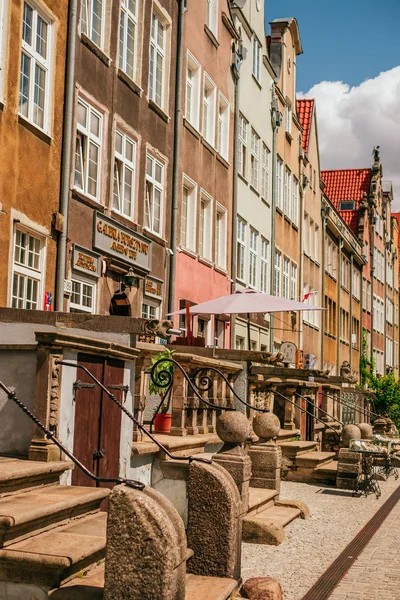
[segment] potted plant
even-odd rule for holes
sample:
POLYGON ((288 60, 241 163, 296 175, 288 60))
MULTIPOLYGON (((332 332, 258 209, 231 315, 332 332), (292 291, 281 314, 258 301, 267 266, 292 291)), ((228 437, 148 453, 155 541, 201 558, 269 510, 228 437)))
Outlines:
POLYGON ((166 384, 169 380, 165 379, 169 375, 172 381, 174 367, 173 363, 162 359, 169 359, 173 358, 174 350, 166 349, 156 354, 152 359, 149 371, 153 374, 149 376, 148 385, 148 390, 151 395, 159 395, 160 401, 157 414, 153 418, 155 433, 170 433, 172 416, 170 411, 172 396, 172 386, 167 387, 163 387, 158 384, 165 382, 166 384), (162 379, 164 373, 164 379, 162 379))

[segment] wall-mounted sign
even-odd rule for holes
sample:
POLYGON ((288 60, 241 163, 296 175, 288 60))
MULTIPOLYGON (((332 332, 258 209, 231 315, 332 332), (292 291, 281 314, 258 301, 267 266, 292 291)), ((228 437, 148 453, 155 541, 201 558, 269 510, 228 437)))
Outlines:
POLYGON ((151 241, 148 239, 130 230, 114 220, 102 214, 94 211, 94 220, 93 246, 105 254, 113 256, 117 258, 121 261, 145 271, 151 271, 151 241))
POLYGON ((296 362, 296 350, 297 348, 295 344, 291 342, 283 342, 280 347, 280 351, 284 356, 283 360, 282 362, 290 364, 295 364, 296 362))
POLYGON ((95 277, 100 277, 101 273, 101 255, 98 254, 90 250, 80 246, 74 244, 72 255, 72 269, 91 275, 95 277))
POLYGON ((163 283, 157 280, 152 279, 148 277, 147 277, 145 281, 145 295, 159 299, 162 299, 163 285, 163 283))

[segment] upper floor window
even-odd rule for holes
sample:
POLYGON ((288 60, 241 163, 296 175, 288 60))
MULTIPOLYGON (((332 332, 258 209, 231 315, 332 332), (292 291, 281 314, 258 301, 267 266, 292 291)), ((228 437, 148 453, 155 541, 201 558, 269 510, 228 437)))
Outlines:
POLYGON ((149 98, 162 108, 164 105, 164 93, 166 69, 166 27, 162 22, 159 16, 153 12, 151 28, 150 53, 149 86, 149 98))
POLYGON ((217 36, 218 12, 218 0, 206 0, 206 25, 215 36, 217 36))
POLYGON ((204 79, 203 104, 203 136, 207 142, 214 146, 215 140, 215 131, 216 89, 215 85, 206 73, 204 79))
POLYGON ((260 82, 260 76, 261 54, 261 45, 257 38, 254 35, 252 42, 252 72, 255 78, 260 82))
POLYGON ((218 204, 217 205, 216 213, 215 232, 215 264, 221 268, 226 269, 227 251, 227 210, 218 204))
POLYGON ((290 195, 291 191, 291 184, 292 176, 291 171, 287 168, 285 168, 285 172, 284 193, 284 214, 290 218, 291 214, 291 199, 290 195))
POLYGON ((257 281, 257 263, 258 241, 258 233, 251 228, 250 231, 250 236, 249 259, 249 283, 252 287, 256 287, 257 281))
POLYGON ((258 191, 259 167, 259 154, 260 138, 253 128, 251 131, 251 185, 258 191))
POLYGON ((146 161, 146 188, 145 211, 145 226, 158 235, 162 235, 162 229, 164 194, 164 165, 154 157, 148 154, 146 161))
POLYGON ((199 129, 200 123, 200 103, 201 81, 201 69, 200 65, 192 55, 188 51, 187 58, 186 81, 186 96, 185 117, 187 121, 197 129, 199 129))
POLYGON ((340 201, 339 204, 339 210, 355 210, 355 201, 340 201))
POLYGON ((40 310, 42 307, 42 285, 44 274, 44 251, 45 245, 43 239, 25 230, 17 228, 14 234, 13 278, 11 300, 11 308, 18 308, 40 310))
POLYGON ((261 241, 261 264, 260 291, 267 294, 268 286, 268 263, 269 243, 266 239, 262 238, 261 241))
POLYGON ((114 172, 113 199, 113 209, 128 218, 133 219, 134 203, 135 179, 136 143, 127 136, 118 130, 115 133, 115 149, 114 172))
POLYGON ((217 149, 219 154, 228 161, 229 155, 229 125, 230 115, 229 104, 225 97, 221 94, 219 94, 218 121, 218 140, 217 149))
POLYGON ((102 131, 102 115, 95 109, 79 97, 77 107, 77 128, 75 152, 75 168, 74 183, 75 187, 94 199, 100 202, 100 175, 101 153, 102 131))
POLYGON ((270 151, 264 143, 263 145, 262 151, 261 172, 261 196, 264 200, 269 201, 269 171, 270 151))
POLYGON ((23 13, 22 44, 20 74, 19 105, 19 113, 45 132, 49 130, 49 109, 51 101, 51 86, 50 75, 51 53, 51 25, 41 14, 37 9, 25 2, 23 13))
POLYGON ((274 294, 278 296, 280 295, 281 291, 281 270, 282 256, 281 252, 276 250, 275 253, 275 267, 274 288, 274 294))
POLYGON ((242 177, 246 177, 247 146, 248 121, 242 116, 244 115, 239 114, 238 133, 238 155, 237 159, 238 167, 238 172, 242 177))
POLYGON ((291 133, 292 115, 292 109, 290 105, 286 105, 285 110, 285 130, 287 133, 291 133))
POLYGON ((203 190, 201 191, 200 208, 199 237, 199 252, 200 256, 208 260, 212 260, 212 232, 213 234, 212 225, 212 198, 203 190))
POLYGON ((181 215, 181 231, 180 242, 182 246, 194 252, 196 251, 196 223, 197 201, 197 185, 191 180, 185 176, 184 178, 182 192, 181 215))
POLYGON ((138 0, 121 0, 120 25, 119 52, 119 68, 123 71, 133 80, 135 80, 137 57, 138 18, 137 14, 138 8, 138 0))
POLYGON ((104 28, 105 20, 104 16, 105 8, 105 0, 81 0, 81 32, 91 39, 95 44, 101 48, 103 48, 104 36, 104 28))
POLYGON ((239 216, 237 219, 237 278, 243 281, 245 280, 245 261, 246 239, 246 223, 239 216))
POLYGON ((292 222, 296 225, 298 225, 299 199, 299 186, 297 178, 294 175, 292 178, 292 203, 291 216, 292 222))
POLYGON ((286 257, 284 257, 283 262, 283 270, 282 291, 282 296, 285 298, 289 298, 290 288, 290 260, 286 257))
POLYGON ((276 179, 275 184, 276 202, 276 206, 282 210, 282 190, 283 168, 283 161, 278 155, 276 161, 276 179))

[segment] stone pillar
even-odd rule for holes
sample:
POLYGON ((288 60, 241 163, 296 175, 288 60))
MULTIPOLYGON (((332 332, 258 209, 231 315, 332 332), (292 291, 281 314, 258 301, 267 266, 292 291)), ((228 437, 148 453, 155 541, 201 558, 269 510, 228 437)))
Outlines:
POLYGON ((230 473, 238 488, 241 498, 241 514, 247 514, 249 502, 249 490, 251 474, 251 460, 242 445, 244 441, 248 438, 250 431, 250 424, 247 418, 243 413, 236 411, 225 411, 217 420, 217 434, 225 444, 218 453, 212 456, 212 460, 223 467, 230 473))
MULTIPOLYGON (((146 402, 148 390, 148 380, 150 376, 146 371, 151 364, 150 357, 143 355, 137 358, 135 366, 135 385, 133 399, 133 413, 136 419, 143 425, 143 416, 146 405, 146 402)), ((143 440, 143 435, 139 429, 133 423, 133 442, 137 442, 143 440)))
POLYGON ((297 389, 297 385, 287 384, 285 390, 284 395, 292 401, 290 402, 286 400, 285 404, 284 429, 287 430, 292 430, 296 429, 295 422, 295 406, 291 403, 295 402, 296 398, 294 395, 297 389))
POLYGON ((260 442, 251 446, 248 453, 251 463, 252 476, 250 482, 251 487, 271 489, 275 489, 279 494, 281 483, 281 473, 282 451, 280 447, 276 445, 274 439, 279 435, 280 427, 280 423, 278 417, 272 413, 259 413, 255 418, 253 422, 253 428, 256 435, 260 438, 260 442))
POLYGON ((187 394, 187 383, 180 369, 175 369, 174 376, 174 380, 172 392, 173 396, 172 401, 172 410, 171 435, 182 436, 187 436, 186 421, 188 401, 187 394))
POLYGON ((351 451, 347 448, 341 448, 338 455, 338 461, 336 486, 341 489, 345 489, 354 490, 356 487, 357 480, 361 472, 361 456, 359 453, 351 451))
POLYGON ((141 491, 122 485, 114 488, 109 498, 109 506, 107 526, 107 550, 105 570, 104 600, 178 600, 185 600, 186 553, 187 549, 185 531, 183 521, 173 506, 163 495, 148 487, 141 491))
POLYGON ((242 529, 241 504, 239 492, 230 474, 218 464, 208 464, 196 462, 192 462, 189 469, 188 500, 189 507, 188 512, 187 541, 189 547, 195 554, 188 564, 188 571, 198 575, 218 577, 229 577, 239 580, 241 573, 241 547, 242 529))

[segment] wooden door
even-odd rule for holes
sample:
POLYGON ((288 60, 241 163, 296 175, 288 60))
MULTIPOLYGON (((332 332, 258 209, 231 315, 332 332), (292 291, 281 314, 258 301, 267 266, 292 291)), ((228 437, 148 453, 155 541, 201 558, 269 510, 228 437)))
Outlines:
MULTIPOLYGON (((303 411, 305 410, 298 410, 299 414, 300 424, 300 436, 301 440, 307 440, 307 414, 303 411)), ((298 398, 298 402, 301 409, 306 409, 306 402, 304 398, 298 398)))
MULTIPOLYGON (((99 477, 106 478, 117 478, 119 474, 120 440, 121 430, 121 412, 118 407, 84 371, 78 370, 77 377, 79 384, 76 390, 75 403, 74 446, 73 451, 75 456, 93 473, 99 477)), ((121 401, 124 370, 124 362, 88 355, 78 354, 78 364, 83 365, 121 401)), ((97 484, 79 469, 75 468, 72 475, 72 484, 77 485, 111 487, 114 485, 105 483, 97 484)))

